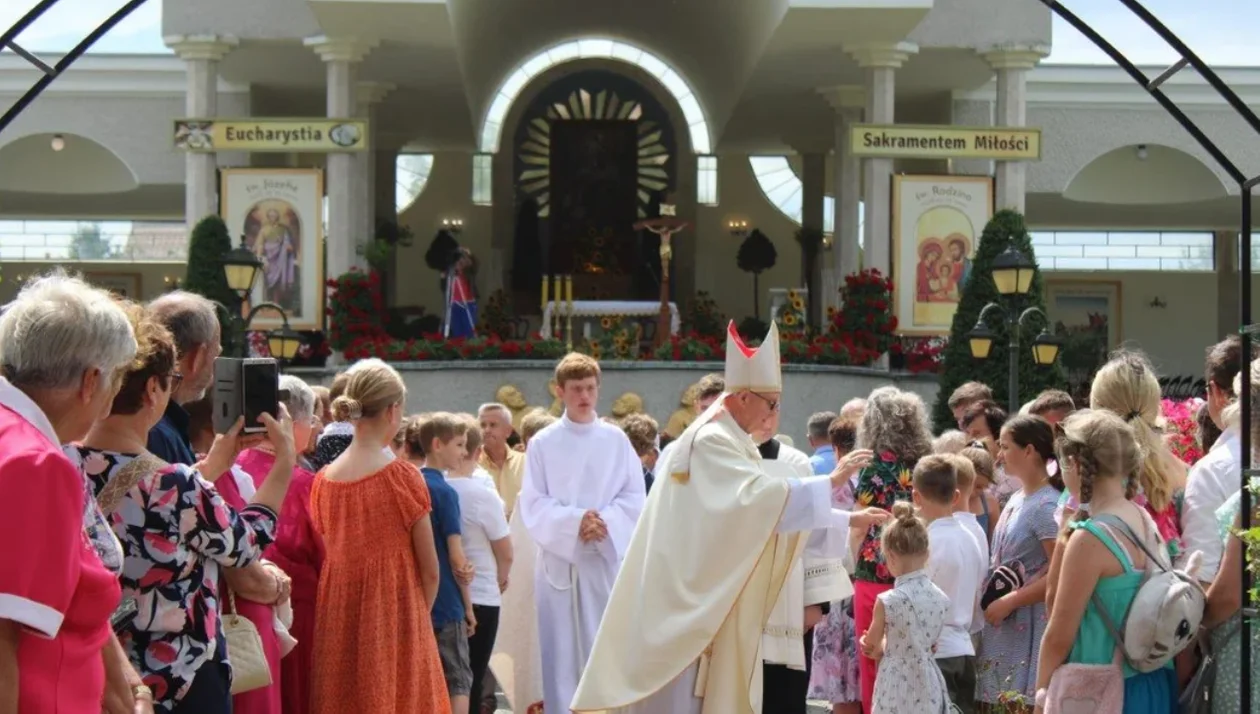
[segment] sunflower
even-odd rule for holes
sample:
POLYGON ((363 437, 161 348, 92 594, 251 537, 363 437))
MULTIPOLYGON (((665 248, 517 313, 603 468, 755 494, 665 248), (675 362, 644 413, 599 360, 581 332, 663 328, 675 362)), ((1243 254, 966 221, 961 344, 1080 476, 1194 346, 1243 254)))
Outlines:
POLYGON ((783 323, 788 326, 794 326, 797 322, 796 316, 790 313, 783 316, 783 323))
POLYGON ((600 326, 605 330, 611 329, 615 323, 613 318, 608 316, 600 318, 600 326))
POLYGON ((794 297, 791 301, 792 310, 801 311, 804 309, 804 303, 802 299, 798 297, 794 297))

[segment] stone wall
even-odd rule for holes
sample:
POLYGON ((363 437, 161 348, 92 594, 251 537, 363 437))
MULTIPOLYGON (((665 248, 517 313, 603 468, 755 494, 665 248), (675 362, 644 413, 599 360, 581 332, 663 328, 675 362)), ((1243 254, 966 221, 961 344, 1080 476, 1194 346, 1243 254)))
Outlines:
MULTIPOLYGON (((547 389, 554 365, 550 362, 522 361, 496 361, 492 362, 429 362, 396 364, 408 386, 407 412, 442 410, 472 412, 482 403, 495 401, 497 390, 514 385, 529 406, 549 407, 554 400, 547 389)), ((824 410, 837 411, 846 400, 868 394, 875 388, 891 384, 920 394, 930 410, 937 392, 936 376, 881 371, 872 369, 803 365, 784 365, 784 392, 780 432, 790 435, 798 445, 803 445, 807 420, 812 413, 824 410)), ((664 425, 674 411, 679 409, 682 392, 708 372, 722 372, 722 363, 698 363, 676 364, 637 362, 602 362, 603 378, 599 413, 609 414, 615 402, 629 392, 641 398, 644 410, 664 425)), ((296 370, 292 372, 315 384, 330 384, 335 370, 296 370)))

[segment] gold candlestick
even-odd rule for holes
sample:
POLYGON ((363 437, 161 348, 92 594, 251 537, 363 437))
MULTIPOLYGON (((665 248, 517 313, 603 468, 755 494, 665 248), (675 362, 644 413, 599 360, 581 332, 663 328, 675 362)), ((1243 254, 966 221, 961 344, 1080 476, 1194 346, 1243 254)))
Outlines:
POLYGON ((574 308, 573 287, 573 275, 567 275, 565 280, 568 306, 566 318, 566 333, 568 337, 567 349, 571 352, 573 341, 572 337, 574 308))
POLYGON ((548 290, 549 276, 543 275, 541 279, 541 290, 542 294, 541 301, 541 308, 545 314, 548 301, 548 290))
POLYGON ((553 334, 559 339, 562 324, 561 319, 561 312, 563 305, 563 288, 561 276, 555 275, 553 282, 554 286, 553 291, 553 309, 552 316, 554 324, 553 334))

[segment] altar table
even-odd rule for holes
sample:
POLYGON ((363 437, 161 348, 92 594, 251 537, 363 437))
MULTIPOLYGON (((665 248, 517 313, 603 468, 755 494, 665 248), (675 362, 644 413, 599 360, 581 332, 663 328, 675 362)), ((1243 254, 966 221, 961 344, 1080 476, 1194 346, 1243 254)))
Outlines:
MULTIPOLYGON (((572 316, 575 322, 581 322, 583 336, 589 338, 591 333, 589 318, 614 317, 653 317, 659 314, 661 304, 656 301, 591 301, 575 300, 572 304, 572 316)), ((544 310, 541 333, 544 338, 551 337, 552 316, 557 315, 563 320, 569 318, 569 303, 549 301, 544 310)), ((679 334, 681 327, 679 312, 676 303, 669 302, 671 335, 679 334)))

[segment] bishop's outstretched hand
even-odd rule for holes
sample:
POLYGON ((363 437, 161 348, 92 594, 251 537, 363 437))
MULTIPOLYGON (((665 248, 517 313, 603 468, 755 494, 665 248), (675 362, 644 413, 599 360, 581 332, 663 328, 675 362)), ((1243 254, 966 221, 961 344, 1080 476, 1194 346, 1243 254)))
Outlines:
POLYGON ((850 529, 856 528, 863 531, 873 526, 882 524, 891 518, 891 513, 882 509, 872 507, 860 510, 856 510, 851 513, 849 524, 850 529))
POLYGON ((845 483, 861 469, 870 464, 874 456, 873 451, 866 449, 858 449, 850 452, 840 459, 830 475, 833 487, 839 487, 845 483))

